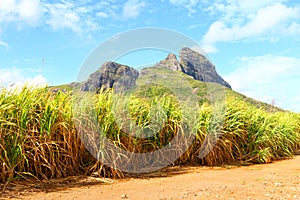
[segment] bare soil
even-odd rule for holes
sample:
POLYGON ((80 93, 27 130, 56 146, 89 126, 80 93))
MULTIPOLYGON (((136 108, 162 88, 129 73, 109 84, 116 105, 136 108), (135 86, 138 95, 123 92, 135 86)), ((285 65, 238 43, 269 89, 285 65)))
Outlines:
POLYGON ((24 199, 28 200, 59 199, 63 200, 84 199, 92 200, 95 199, 110 199, 114 200, 127 199, 135 199, 139 200, 148 199, 162 200, 189 199, 282 199, 300 199, 300 156, 296 156, 292 159, 278 161, 270 164, 243 166, 202 167, 170 167, 161 171, 140 177, 134 177, 116 180, 88 177, 72 177, 61 180, 51 180, 42 184, 34 182, 25 182, 9 185, 6 191, 0 197, 7 199, 24 199))

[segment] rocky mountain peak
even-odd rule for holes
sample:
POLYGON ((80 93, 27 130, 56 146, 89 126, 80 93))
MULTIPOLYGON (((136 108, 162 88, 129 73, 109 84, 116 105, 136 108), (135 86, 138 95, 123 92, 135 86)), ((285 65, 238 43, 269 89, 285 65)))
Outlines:
POLYGON ((166 58, 166 60, 175 61, 177 61, 176 55, 171 53, 170 52, 166 58))
POLYGON ((163 60, 157 63, 154 67, 166 67, 176 71, 180 71, 188 75, 192 76, 195 80, 199 80, 205 82, 215 82, 220 84, 229 88, 231 88, 231 86, 220 76, 218 74, 215 69, 215 66, 203 55, 187 47, 183 47, 179 54, 180 60, 181 61, 178 61, 176 55, 171 53, 163 60))
POLYGON ((114 87, 118 86, 126 89, 135 86, 136 80, 139 76, 139 72, 133 68, 128 66, 113 62, 106 62, 95 72, 89 76, 88 81, 84 82, 81 89, 84 91, 87 91, 96 90, 96 91, 102 87, 105 89, 114 87))
POLYGON ((170 53, 170 55, 169 53, 165 60, 162 60, 155 65, 153 66, 156 67, 164 67, 171 68, 173 70, 178 71, 182 71, 182 67, 180 63, 177 59, 175 54, 170 53))
POLYGON ((185 47, 180 52, 180 62, 182 66, 183 70, 183 72, 193 77, 194 79, 199 80, 205 82, 215 82, 220 84, 229 88, 231 88, 231 86, 217 73, 214 65, 203 55, 189 48, 185 47))

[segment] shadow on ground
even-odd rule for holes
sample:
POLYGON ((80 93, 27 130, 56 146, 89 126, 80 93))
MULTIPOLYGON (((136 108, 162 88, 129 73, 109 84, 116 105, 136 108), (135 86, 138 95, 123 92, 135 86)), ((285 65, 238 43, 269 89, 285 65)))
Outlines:
MULTIPOLYGON (((196 168, 211 169, 228 169, 237 168, 243 166, 253 165, 253 163, 244 163, 239 162, 235 163, 231 163, 227 165, 216 166, 212 167, 191 165, 181 166, 170 166, 155 172, 150 173, 138 174, 125 174, 125 178, 119 179, 102 178, 90 176, 71 176, 66 178, 60 179, 55 179, 40 181, 35 180, 37 179, 17 180, 13 181, 9 183, 3 192, 4 184, 0 184, 0 199, 8 199, 12 198, 17 199, 22 199, 22 197, 28 195, 32 195, 32 193, 41 192, 47 193, 63 191, 70 189, 76 188, 93 186, 98 185, 104 185, 111 184, 117 181, 129 181, 133 179, 141 179, 162 178, 175 176, 191 172, 196 168)), ((300 150, 295 152, 295 156, 300 155, 300 150)))
POLYGON ((45 192, 45 193, 61 191, 69 189, 90 186, 98 185, 111 184, 117 180, 127 181, 133 178, 140 178, 144 179, 175 176, 181 174, 188 173, 194 166, 171 166, 173 167, 168 167, 155 172, 143 174, 125 174, 125 178, 119 179, 100 178, 91 176, 71 176, 66 178, 60 179, 55 179, 40 181, 35 180, 37 179, 18 180, 10 182, 6 187, 3 192, 4 184, 0 184, 1 191, 0 198, 6 198, 8 199, 13 198, 17 198, 22 199, 22 196, 31 194, 35 192, 45 192))

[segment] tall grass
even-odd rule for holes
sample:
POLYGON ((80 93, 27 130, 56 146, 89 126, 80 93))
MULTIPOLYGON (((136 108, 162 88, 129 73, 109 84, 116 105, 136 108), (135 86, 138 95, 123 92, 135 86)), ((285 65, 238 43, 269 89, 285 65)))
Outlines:
POLYGON ((1 140, 0 147, 1 181, 5 182, 13 179, 30 175, 39 178, 47 179, 48 178, 57 178, 67 176, 79 171, 80 163, 83 156, 83 152, 84 148, 81 144, 72 125, 72 111, 68 96, 62 93, 53 94, 45 89, 39 89, 33 90, 25 88, 20 92, 12 92, 2 91, 0 95, 0 136, 1 140))
MULTIPOLYGON (((180 105, 171 94, 159 96, 159 92, 147 96, 131 95, 124 101, 113 105, 114 96, 113 92, 101 90, 99 94, 91 96, 88 104, 83 108, 93 112, 102 131, 99 135, 89 135, 87 130, 83 131, 78 128, 77 123, 89 123, 84 116, 77 116, 74 110, 74 102, 79 102, 75 94, 59 92, 54 93, 46 89, 35 89, 25 88, 20 92, 11 92, 3 90, 0 94, 0 182, 7 183, 13 179, 33 177, 39 179, 60 178, 72 175, 89 174, 96 172, 101 176, 123 177, 123 173, 106 165, 93 157, 83 144, 83 140, 91 140, 97 148, 99 140, 92 140, 99 137, 105 137, 111 140, 115 146, 128 151, 141 153, 154 151, 168 144, 179 132, 184 130, 182 121, 184 116, 180 109, 180 105), (141 137, 145 133, 151 135, 141 137), (118 112, 118 119, 115 117, 118 112)), ((203 158, 198 158, 199 150, 203 144, 210 128, 212 107, 205 101, 200 100, 197 124, 193 125, 196 130, 196 136, 190 147, 172 164, 187 164, 214 165, 239 161, 258 163, 265 163, 292 156, 295 150, 299 148, 300 140, 300 116, 294 113, 275 110, 271 112, 229 94, 227 101, 224 122, 219 134, 219 139, 208 155, 203 158)), ((110 156, 109 152, 97 152, 110 156)), ((160 160, 168 158, 156 158, 160 160)), ((145 160, 139 162, 151 162, 145 160)), ((127 157, 127 162, 131 159, 127 157)))

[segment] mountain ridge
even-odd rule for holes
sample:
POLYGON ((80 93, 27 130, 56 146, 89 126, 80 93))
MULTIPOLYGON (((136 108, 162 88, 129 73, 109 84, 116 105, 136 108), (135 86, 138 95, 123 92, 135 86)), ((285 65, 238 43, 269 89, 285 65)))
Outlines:
MULTIPOLYGON (((225 81, 217 72, 214 65, 203 55, 187 47, 183 47, 179 53, 180 60, 178 60, 175 54, 170 53, 165 59, 160 61, 150 68, 146 68, 142 69, 140 73, 135 69, 129 66, 114 62, 110 61, 106 62, 95 72, 91 74, 87 80, 81 83, 81 90, 84 91, 97 91, 101 88, 108 89, 106 88, 121 87, 130 88, 134 86, 137 78, 141 75, 147 73, 147 69, 165 67, 177 71, 181 72, 190 76, 194 79, 205 82, 214 82, 224 86, 231 89, 230 84, 225 81)), ((72 83, 71 86, 78 86, 80 83, 72 83)))

